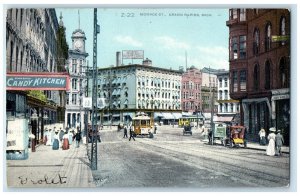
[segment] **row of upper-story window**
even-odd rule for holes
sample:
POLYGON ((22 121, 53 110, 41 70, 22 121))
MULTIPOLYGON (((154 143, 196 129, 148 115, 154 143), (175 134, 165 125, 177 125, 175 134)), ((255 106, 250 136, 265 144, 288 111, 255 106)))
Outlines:
POLYGON ((183 108, 181 109, 186 110, 200 110, 201 108, 200 104, 198 105, 195 104, 191 102, 184 102, 182 105, 183 108))
POLYGON ((225 78, 220 77, 219 80, 219 88, 226 87, 228 87, 228 78, 227 77, 225 78))
POLYGON ((169 99, 180 99, 180 93, 178 92, 172 92, 174 93, 166 92, 155 92, 157 91, 153 92, 153 91, 148 93, 144 93, 140 91, 138 91, 138 98, 142 98, 140 97, 146 98, 150 98, 155 99, 153 98, 169 99))
POLYGON ((246 21, 246 9, 230 9, 229 12, 229 19, 232 20, 238 19, 240 22, 245 21, 246 21))
MULTIPOLYGON (((266 61, 263 68, 264 72, 259 71, 261 70, 259 63, 255 64, 253 69, 250 74, 253 74, 253 87, 252 91, 257 91, 263 89, 268 90, 275 87, 276 88, 289 88, 290 86, 290 72, 288 58, 286 57, 281 57, 279 63, 279 71, 273 73, 278 73, 278 76, 274 76, 272 77, 278 78, 277 85, 276 87, 272 85, 271 79, 272 75, 271 67, 274 67, 269 60, 266 61), (262 82, 260 78, 264 78, 262 82), (264 74, 263 76, 261 75, 264 74)), ((236 92, 240 91, 243 92, 247 91, 247 74, 246 70, 242 70, 238 71, 234 70, 230 72, 232 73, 232 79, 231 92, 236 92)))
MULTIPOLYGON (((247 36, 245 35, 240 35, 236 36, 233 36, 229 38, 229 56, 230 60, 241 59, 246 59, 247 55, 247 36)), ((263 31, 264 41, 264 52, 266 52, 272 49, 272 35, 274 34, 272 31, 272 23, 268 20, 263 31)), ((252 47, 253 55, 258 55, 261 51, 261 36, 260 29, 256 26, 253 30, 253 43, 252 47)), ((279 35, 283 36, 286 35, 286 17, 282 15, 279 21, 280 21, 279 27, 280 27, 279 31, 279 35)), ((281 45, 285 45, 287 41, 280 41, 281 45)))
POLYGON ((183 99, 196 100, 201 100, 201 93, 187 92, 182 92, 182 97, 183 99))
POLYGON ((85 88, 87 83, 87 80, 83 79, 72 78, 71 81, 71 89, 74 90, 81 90, 85 88))
POLYGON ((232 77, 231 92, 239 92, 237 91, 245 92, 247 89, 247 77, 246 72, 247 74, 246 70, 242 70, 238 71, 232 71, 232 77))
POLYGON ((139 86, 150 86, 166 88, 180 89, 180 81, 174 81, 168 80, 157 78, 156 78, 138 77, 137 80, 138 83, 136 84, 139 86))
POLYGON ((195 83, 191 81, 187 81, 189 82, 184 82, 182 85, 184 86, 181 88, 185 89, 196 90, 201 90, 201 84, 199 83, 195 83))
POLYGON ((72 59, 72 63, 70 73, 75 74, 79 73, 84 72, 83 63, 84 65, 84 60, 82 59, 72 59))
POLYGON ((239 106, 238 104, 230 103, 220 103, 219 106, 219 111, 220 113, 227 112, 239 112, 239 106))
POLYGON ((79 99, 79 95, 76 93, 71 94, 71 103, 70 100, 70 93, 67 93, 66 96, 66 104, 69 105, 81 105, 81 99, 79 99))
POLYGON ((218 99, 221 100, 228 100, 229 98, 228 90, 223 90, 225 91, 219 90, 219 94, 218 99))

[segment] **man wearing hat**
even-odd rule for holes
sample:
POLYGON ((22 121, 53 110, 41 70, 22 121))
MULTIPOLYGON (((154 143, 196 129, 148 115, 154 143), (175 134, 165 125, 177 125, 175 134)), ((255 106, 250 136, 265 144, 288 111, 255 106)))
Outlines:
POLYGON ((281 156, 282 152, 281 154, 281 148, 284 142, 283 135, 282 137, 281 132, 282 131, 278 130, 275 138, 276 151, 276 155, 281 156))
POLYGON ((266 150, 266 154, 269 156, 274 156, 275 154, 275 140, 276 134, 275 136, 276 129, 273 127, 272 126, 269 130, 270 132, 268 136, 269 143, 267 148, 266 150))

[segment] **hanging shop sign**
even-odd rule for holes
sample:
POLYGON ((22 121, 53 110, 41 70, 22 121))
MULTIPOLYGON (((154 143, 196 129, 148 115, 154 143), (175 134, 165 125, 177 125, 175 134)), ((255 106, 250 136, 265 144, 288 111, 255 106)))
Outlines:
POLYGON ((273 43, 274 42, 279 42, 288 41, 290 37, 289 35, 275 35, 271 37, 273 43))
POLYGON ((56 74, 48 73, 7 73, 6 78, 6 89, 9 90, 69 90, 70 84, 69 77, 70 76, 64 73, 54 73, 56 74))

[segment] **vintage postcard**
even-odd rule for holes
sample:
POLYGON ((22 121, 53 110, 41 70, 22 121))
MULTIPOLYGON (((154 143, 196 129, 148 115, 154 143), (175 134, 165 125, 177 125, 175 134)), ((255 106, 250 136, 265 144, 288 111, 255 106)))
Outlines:
POLYGON ((211 191, 224 189, 237 190, 245 188, 274 189, 288 191, 291 184, 290 126, 291 96, 291 16, 293 11, 291 7, 273 8, 226 7, 222 8, 186 7, 158 7, 154 8, 138 7, 45 8, 25 6, 5 8, 6 99, 5 176, 7 190, 23 188, 94 188, 98 191, 111 190, 117 191, 182 190, 211 191))

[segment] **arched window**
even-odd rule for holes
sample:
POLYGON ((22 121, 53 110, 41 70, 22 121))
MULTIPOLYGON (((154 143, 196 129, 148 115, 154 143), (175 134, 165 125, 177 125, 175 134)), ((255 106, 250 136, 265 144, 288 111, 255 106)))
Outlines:
POLYGON ((219 91, 219 100, 222 100, 223 98, 222 94, 224 93, 220 90, 219 91))
POLYGON ((12 41, 11 40, 10 47, 10 55, 9 59, 10 57, 9 62, 9 71, 12 72, 13 70, 13 51, 14 47, 13 49, 14 45, 12 41))
POLYGON ((259 66, 257 63, 254 67, 253 79, 254 81, 254 88, 253 88, 256 92, 259 88, 259 66))
POLYGON ((233 71, 232 74, 232 85, 231 83, 232 87, 231 89, 233 92, 237 92, 238 88, 238 80, 237 71, 233 71))
POLYGON ((270 61, 268 60, 265 65, 265 88, 266 90, 270 89, 270 85, 271 87, 270 82, 270 61))
POLYGON ((289 87, 289 83, 290 77, 289 79, 288 63, 287 64, 286 57, 285 59, 284 57, 280 59, 280 66, 279 64, 280 73, 279 71, 280 77, 280 87, 283 88, 287 88, 289 87))
POLYGON ((257 55, 259 51, 259 39, 260 41, 259 33, 259 29, 257 28, 255 28, 253 36, 254 36, 253 39, 254 37, 253 48, 253 55, 257 55))
POLYGON ((280 20, 280 35, 286 35, 286 20, 284 16, 282 16, 280 20))
POLYGON ((16 47, 15 61, 16 62, 15 67, 15 71, 18 72, 19 71, 18 68, 18 62, 19 64, 18 60, 19 54, 19 49, 20 48, 16 47))
MULTIPOLYGON (((283 15, 280 20, 280 35, 282 36, 286 35, 286 19, 283 15)), ((286 43, 283 41, 280 43, 283 45, 286 43)))
POLYGON ((271 24, 272 23, 268 22, 265 29, 265 51, 269 51, 271 48, 271 24))

